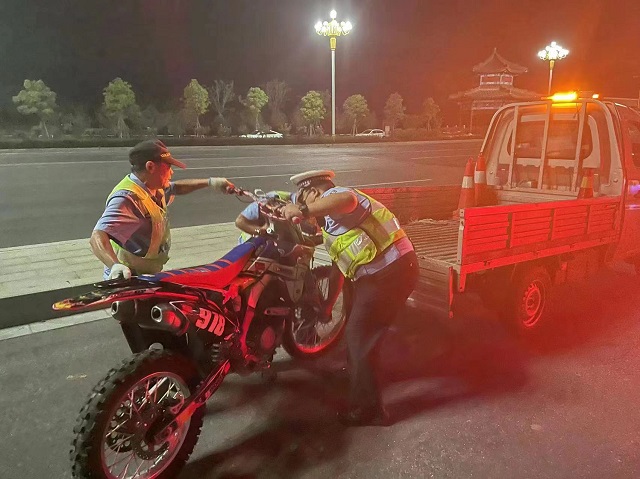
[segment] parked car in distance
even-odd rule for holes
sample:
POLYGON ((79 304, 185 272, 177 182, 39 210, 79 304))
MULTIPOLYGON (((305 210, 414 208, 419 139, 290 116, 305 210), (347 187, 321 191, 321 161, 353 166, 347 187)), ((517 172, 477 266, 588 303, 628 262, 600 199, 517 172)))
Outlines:
POLYGON ((358 133, 354 136, 361 136, 378 137, 382 138, 385 137, 385 133, 383 130, 379 129, 367 129, 360 133, 358 133))
POLYGON ((256 130, 251 133, 240 135, 241 138, 283 138, 283 134, 272 130, 264 131, 256 130))

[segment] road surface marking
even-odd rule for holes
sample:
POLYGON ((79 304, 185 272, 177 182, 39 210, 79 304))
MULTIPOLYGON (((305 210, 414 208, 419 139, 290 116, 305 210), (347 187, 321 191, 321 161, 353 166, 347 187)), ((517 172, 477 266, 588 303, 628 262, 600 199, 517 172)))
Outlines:
POLYGON ((220 169, 246 168, 268 167, 270 168, 274 167, 291 166, 296 166, 300 163, 289 163, 287 164, 271 164, 249 165, 236 165, 216 166, 194 167, 189 167, 188 165, 186 170, 178 170, 180 169, 173 170, 176 172, 190 170, 220 169))
MULTIPOLYGON (((296 174, 300 173, 299 170, 298 172, 294 172, 286 174, 268 175, 246 176, 245 177, 231 176, 227 179, 243 179, 260 178, 279 177, 283 177, 292 176, 296 174)), ((363 171, 360 169, 355 169, 351 170, 335 170, 336 173, 359 172, 363 171)))
POLYGON ((408 183, 425 182, 432 181, 432 179, 421 179, 419 180, 409 180, 401 181, 389 182, 379 183, 367 184, 353 185, 356 187, 377 186, 384 185, 397 184, 408 183))
POLYGON ((446 158, 457 157, 466 156, 469 154, 467 153, 458 153, 460 154, 448 155, 444 155, 428 156, 416 157, 412 157, 411 160, 435 159, 440 158, 446 158))
MULTIPOLYGON (((32 166, 49 166, 72 165, 89 164, 120 163, 122 160, 98 160, 94 161, 61 162, 47 162, 29 163, 7 164, 0 164, 0 167, 8 167, 21 166, 25 167, 32 166)), ((301 163, 278 164, 245 165, 236 165, 216 166, 197 168, 186 168, 189 169, 200 169, 223 168, 243 168, 266 167, 289 166, 295 166, 301 163)), ((182 159, 187 162, 192 161, 191 159, 182 159)), ((214 160, 220 158, 209 158, 209 160, 214 160)))

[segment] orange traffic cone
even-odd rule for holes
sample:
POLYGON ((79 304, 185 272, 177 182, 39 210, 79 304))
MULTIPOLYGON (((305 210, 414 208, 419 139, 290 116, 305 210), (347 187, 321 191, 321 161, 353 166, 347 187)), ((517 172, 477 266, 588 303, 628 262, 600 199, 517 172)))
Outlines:
POLYGON ((581 185, 578 194, 578 199, 593 198, 594 193, 593 188, 594 185, 593 180, 593 168, 583 168, 583 175, 581 185))
POLYGON ((461 193, 460 195, 458 209, 454 211, 454 217, 458 217, 460 209, 475 207, 474 171, 474 159, 470 157, 466 165, 462 183, 461 193))
POLYGON ((479 153, 475 168, 474 180, 475 186, 475 206, 486 206, 488 203, 487 192, 486 169, 486 165, 484 157, 482 153, 479 153))

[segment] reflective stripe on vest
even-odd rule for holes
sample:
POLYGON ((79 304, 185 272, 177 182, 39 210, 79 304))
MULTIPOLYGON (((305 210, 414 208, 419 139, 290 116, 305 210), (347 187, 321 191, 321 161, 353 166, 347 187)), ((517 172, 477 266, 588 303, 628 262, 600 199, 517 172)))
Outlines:
POLYGON ((128 266, 138 274, 153 274, 161 271, 163 266, 169 259, 168 252, 170 245, 170 231, 163 191, 162 203, 163 207, 159 206, 146 190, 133 181, 131 177, 127 176, 117 184, 107 198, 107 204, 116 192, 124 190, 132 192, 145 212, 151 218, 152 230, 148 251, 143 258, 128 251, 112 240, 111 244, 120 262, 128 266), (165 245, 164 251, 160 252, 160 247, 165 245))
POLYGON ((343 274, 348 278, 353 278, 358 268, 363 265, 369 263, 379 256, 391 245, 406 236, 397 219, 386 207, 374 199, 357 190, 353 190, 356 194, 364 197, 369 200, 371 207, 369 214, 358 226, 339 235, 331 235, 323 229, 324 244, 332 260, 336 263, 343 274))

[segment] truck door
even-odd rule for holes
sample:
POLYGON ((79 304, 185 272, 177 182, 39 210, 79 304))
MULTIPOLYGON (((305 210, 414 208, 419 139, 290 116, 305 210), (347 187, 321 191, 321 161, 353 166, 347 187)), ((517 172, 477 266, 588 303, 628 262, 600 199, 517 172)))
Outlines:
POLYGON ((629 108, 616 105, 621 119, 621 130, 623 145, 623 162, 625 173, 625 182, 623 191, 624 203, 624 208, 622 228, 620 240, 616 253, 617 258, 640 266, 640 114, 629 108))

